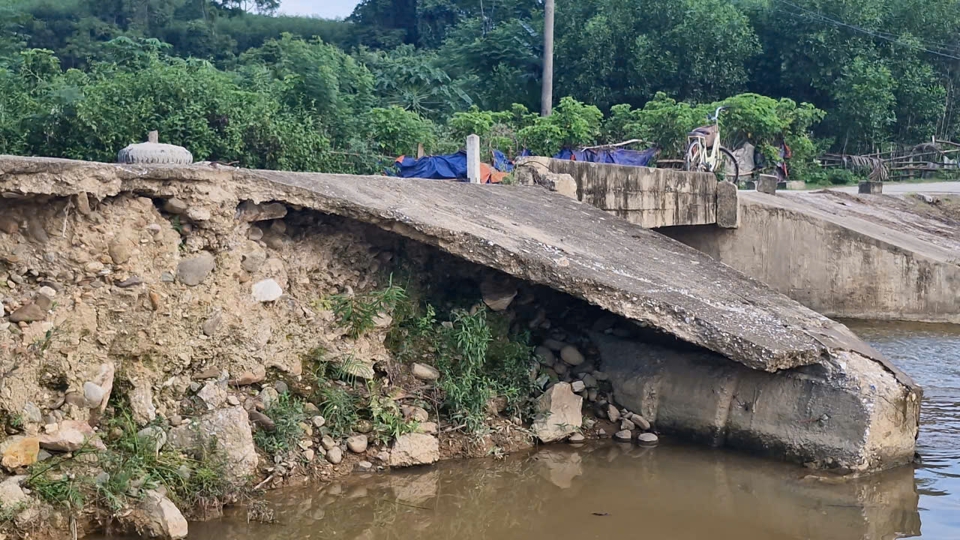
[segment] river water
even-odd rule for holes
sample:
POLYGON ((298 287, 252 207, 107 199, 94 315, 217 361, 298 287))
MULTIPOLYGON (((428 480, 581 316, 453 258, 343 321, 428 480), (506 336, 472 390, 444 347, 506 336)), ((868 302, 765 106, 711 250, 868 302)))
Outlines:
POLYGON ((347 483, 285 491, 270 495, 277 520, 274 524, 247 523, 246 514, 239 510, 213 522, 191 524, 190 540, 387 539, 466 540, 648 538, 670 540, 879 540, 908 537, 936 540, 960 539, 960 327, 850 323, 852 328, 925 386, 925 399, 918 450, 923 463, 844 482, 792 465, 768 461, 728 452, 667 443, 652 449, 609 442, 574 447, 561 445, 501 460, 452 462, 421 470, 354 478, 347 483))

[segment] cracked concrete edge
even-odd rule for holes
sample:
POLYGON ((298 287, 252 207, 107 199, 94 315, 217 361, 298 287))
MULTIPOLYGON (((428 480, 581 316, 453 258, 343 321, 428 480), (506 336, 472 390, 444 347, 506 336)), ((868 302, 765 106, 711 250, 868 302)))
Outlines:
MULTIPOLYGON (((214 203, 249 199, 255 202, 279 201, 368 223, 412 239, 436 246, 454 255, 534 283, 545 285, 580 298, 609 311, 647 324, 684 340, 707 348, 754 369, 771 372, 819 363, 835 351, 855 351, 879 363, 894 374, 901 383, 913 389, 919 388, 910 378, 837 322, 825 328, 802 328, 805 343, 793 343, 793 349, 771 349, 706 324, 677 305, 651 299, 641 299, 598 281, 578 278, 559 264, 548 265, 534 257, 522 258, 518 253, 469 232, 449 230, 413 220, 399 211, 371 208, 339 196, 309 189, 310 173, 292 175, 298 182, 285 183, 286 176, 268 177, 272 172, 240 169, 212 164, 146 166, 111 164, 55 159, 0 156, 0 197, 71 196, 83 193, 101 200, 127 191, 159 197, 170 197, 188 189, 214 203)), ((366 177, 323 174, 325 178, 347 183, 361 181, 366 177)), ((809 311, 811 318, 825 319, 809 311)))

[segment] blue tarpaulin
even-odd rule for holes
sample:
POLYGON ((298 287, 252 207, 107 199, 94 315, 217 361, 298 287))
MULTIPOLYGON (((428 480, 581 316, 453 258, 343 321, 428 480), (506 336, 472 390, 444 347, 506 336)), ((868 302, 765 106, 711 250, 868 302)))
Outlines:
MULTIPOLYGON (((403 156, 396 161, 397 175, 404 178, 451 179, 467 182, 467 157, 464 150, 453 154, 434 156, 426 156, 418 159, 403 156)), ((596 163, 605 163, 632 166, 648 166, 659 150, 656 147, 641 151, 617 148, 577 150, 564 149, 553 158, 596 163)), ((493 150, 493 168, 502 173, 510 173, 515 169, 513 164, 500 150, 493 150)), ((488 181, 490 174, 489 166, 482 165, 483 181, 488 181)), ((524 150, 519 157, 531 156, 530 151, 524 150)))
POLYGON ((644 167, 648 166, 659 150, 655 147, 641 151, 618 148, 575 150, 565 149, 553 157, 556 159, 561 159, 597 163, 602 163, 644 167))

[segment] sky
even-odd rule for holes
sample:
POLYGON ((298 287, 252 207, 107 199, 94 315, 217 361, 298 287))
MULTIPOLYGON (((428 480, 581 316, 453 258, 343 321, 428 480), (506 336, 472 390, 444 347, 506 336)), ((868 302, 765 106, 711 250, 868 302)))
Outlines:
POLYGON ((285 14, 296 15, 314 15, 326 18, 346 17, 351 14, 354 8, 359 2, 359 0, 282 0, 281 5, 280 12, 285 14))

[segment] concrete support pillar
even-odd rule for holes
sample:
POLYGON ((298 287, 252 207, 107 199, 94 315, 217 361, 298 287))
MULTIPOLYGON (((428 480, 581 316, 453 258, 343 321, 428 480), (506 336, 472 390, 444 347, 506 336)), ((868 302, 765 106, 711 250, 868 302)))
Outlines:
POLYGON ((739 227, 739 212, 738 189, 736 185, 729 181, 718 182, 717 189, 717 200, 716 221, 718 227, 731 229, 739 227))
POLYGON ((467 162, 467 175, 470 183, 480 183, 480 137, 474 134, 467 136, 466 144, 467 162))
POLYGON ((860 194, 882 194, 883 182, 866 181, 859 184, 859 190, 858 190, 860 194))
POLYGON ((777 177, 772 175, 760 175, 756 187, 757 191, 763 193, 775 196, 779 181, 777 177))

